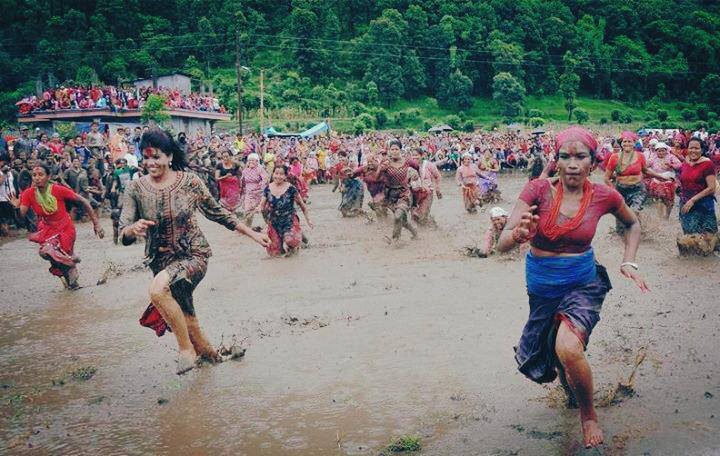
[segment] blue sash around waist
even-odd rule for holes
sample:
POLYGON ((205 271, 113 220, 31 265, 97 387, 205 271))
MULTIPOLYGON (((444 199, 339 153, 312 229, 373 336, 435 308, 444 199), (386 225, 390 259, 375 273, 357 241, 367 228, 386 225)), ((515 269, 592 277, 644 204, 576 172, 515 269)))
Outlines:
POLYGON ((542 257, 535 256, 529 251, 526 256, 526 276, 528 294, 549 298, 556 298, 562 296, 576 287, 586 285, 594 280, 597 274, 593 248, 591 248, 582 254, 576 256, 542 257))

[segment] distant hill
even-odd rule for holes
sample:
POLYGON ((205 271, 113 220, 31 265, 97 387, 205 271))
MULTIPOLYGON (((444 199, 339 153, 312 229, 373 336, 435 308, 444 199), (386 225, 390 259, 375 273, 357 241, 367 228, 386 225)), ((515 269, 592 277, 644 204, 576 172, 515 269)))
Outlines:
POLYGON ((116 0, 92 1, 8 0, 0 17, 0 57, 5 71, 0 72, 0 120, 11 121, 15 114, 14 102, 45 84, 85 84, 100 81, 111 84, 179 69, 194 76, 196 88, 210 85, 229 109, 236 110, 235 62, 237 49, 248 87, 242 102, 249 111, 259 108, 259 68, 266 68, 265 106, 272 111, 289 108, 322 116, 358 118, 362 112, 374 117, 380 107, 392 114, 398 105, 417 105, 422 112, 430 96, 442 112, 472 114, 478 105, 492 100, 492 116, 509 121, 533 118, 533 99, 552 100, 552 114, 545 117, 584 118, 583 110, 593 122, 601 121, 588 99, 615 99, 646 111, 649 105, 660 123, 665 116, 657 109, 668 111, 668 118, 715 122, 720 108, 720 2, 696 0, 342 0, 295 0, 285 1, 235 0, 116 0), (667 103, 670 99, 688 103, 685 107, 667 103))

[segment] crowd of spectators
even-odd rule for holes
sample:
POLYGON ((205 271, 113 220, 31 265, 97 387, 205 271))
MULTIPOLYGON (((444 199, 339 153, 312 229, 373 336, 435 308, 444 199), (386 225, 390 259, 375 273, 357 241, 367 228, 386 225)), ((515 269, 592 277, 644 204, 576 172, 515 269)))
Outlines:
MULTIPOLYGON (((5 232, 10 225, 33 230, 32 220, 17 220, 8 202, 11 195, 17 195, 31 184, 31 172, 34 164, 41 160, 50 165, 53 181, 66 185, 90 200, 97 210, 109 213, 118 207, 120 195, 128 181, 144 174, 142 155, 139 149, 141 135, 147 127, 121 128, 113 132, 103 131, 98 124, 93 124, 90 131, 63 139, 56 133, 48 134, 38 130, 31 137, 29 128, 23 127, 18 137, 4 136, 0 129, 0 231, 5 232)), ((213 195, 218 196, 216 172, 223 155, 227 152, 241 171, 249 154, 256 152, 270 173, 277 162, 291 163, 296 159, 312 174, 314 183, 324 183, 334 179, 340 167, 354 167, 365 163, 369 155, 384 154, 388 140, 398 137, 392 133, 375 132, 357 136, 332 133, 307 139, 293 138, 269 138, 256 134, 241 136, 224 133, 210 134, 200 132, 189 137, 182 132, 177 135, 178 142, 187 155, 191 170, 203 179, 213 195)), ((467 154, 475 161, 488 149, 506 172, 516 170, 537 175, 552 162, 554 153, 553 132, 534 134, 495 131, 470 133, 452 133, 435 136, 400 136, 405 150, 423 149, 428 159, 437 163, 440 170, 452 173, 467 154)), ((667 143, 671 153, 682 159, 686 153, 687 140, 694 135, 702 137, 709 146, 706 152, 720 172, 720 134, 709 135, 704 130, 694 131, 675 130, 670 132, 653 131, 641 138, 637 147, 650 155, 658 142, 667 143)), ((619 147, 615 137, 598 135, 601 144, 598 156, 600 168, 611 152, 619 147)), ((73 212, 78 219, 83 216, 78 207, 73 212)))
POLYGON ((143 87, 120 88, 112 86, 97 87, 69 86, 61 86, 56 88, 45 90, 40 97, 34 95, 26 97, 16 103, 20 115, 29 115, 36 112, 67 110, 109 110, 113 112, 127 110, 138 110, 142 108, 149 95, 155 94, 165 97, 167 109, 179 109, 203 112, 227 112, 215 96, 192 93, 184 96, 178 89, 143 87))

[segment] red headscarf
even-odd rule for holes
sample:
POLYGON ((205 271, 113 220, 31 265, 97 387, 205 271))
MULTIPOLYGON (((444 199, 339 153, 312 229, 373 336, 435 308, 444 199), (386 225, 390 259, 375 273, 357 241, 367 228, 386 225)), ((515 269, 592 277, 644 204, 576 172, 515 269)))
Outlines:
POLYGON ((638 136, 637 134, 631 131, 623 131, 620 135, 620 140, 628 140, 633 142, 633 143, 637 141, 639 137, 638 136))
POLYGON ((598 144, 592 133, 584 128, 577 126, 572 126, 557 134, 555 148, 556 152, 560 150, 563 145, 569 142, 579 141, 588 147, 592 151, 593 155, 597 151, 598 144))

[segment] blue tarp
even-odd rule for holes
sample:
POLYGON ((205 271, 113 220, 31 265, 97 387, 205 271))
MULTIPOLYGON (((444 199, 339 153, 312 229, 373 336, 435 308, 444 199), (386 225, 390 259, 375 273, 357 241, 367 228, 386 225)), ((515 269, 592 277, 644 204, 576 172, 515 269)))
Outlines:
POLYGON ((314 126, 309 129, 299 133, 281 132, 277 132, 273 127, 269 127, 264 130, 263 134, 269 137, 301 137, 305 139, 312 137, 319 134, 330 130, 329 126, 326 122, 322 122, 314 126))

